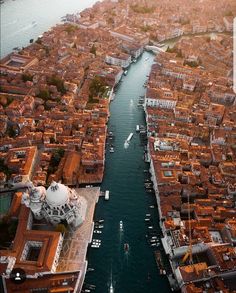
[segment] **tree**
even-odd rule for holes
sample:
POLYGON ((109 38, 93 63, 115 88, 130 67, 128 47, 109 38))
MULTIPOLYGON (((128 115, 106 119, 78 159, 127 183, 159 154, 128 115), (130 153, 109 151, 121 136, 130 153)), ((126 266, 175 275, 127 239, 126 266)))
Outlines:
POLYGON ((53 85, 57 87, 57 90, 63 94, 67 93, 66 92, 65 86, 64 85, 64 81, 59 77, 55 75, 53 75, 49 78, 48 78, 47 82, 49 85, 53 85))
POLYGON ((55 229, 55 231, 59 232, 63 234, 65 234, 67 231, 67 229, 65 225, 61 223, 57 225, 55 229))
POLYGON ((48 90, 46 89, 44 90, 40 90, 38 95, 37 96, 45 101, 46 101, 50 98, 50 94, 48 90))
POLYGON ((33 76, 31 74, 23 73, 22 75, 22 79, 24 82, 28 81, 32 81, 33 80, 33 76))
POLYGON ((101 95, 103 95, 106 89, 106 84, 103 78, 99 76, 95 76, 91 83, 89 87, 89 97, 91 98, 101 95))
POLYGON ((96 46, 93 44, 90 50, 90 53, 94 54, 96 57, 96 46))
POLYGON ((70 24, 66 26, 65 31, 69 34, 70 34, 76 30, 76 26, 70 24))

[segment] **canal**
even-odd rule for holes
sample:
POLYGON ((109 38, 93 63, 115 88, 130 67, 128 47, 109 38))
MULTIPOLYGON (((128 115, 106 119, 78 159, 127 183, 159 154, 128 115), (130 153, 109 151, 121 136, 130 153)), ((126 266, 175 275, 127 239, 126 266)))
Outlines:
POLYGON ((112 278, 115 289, 115 293, 122 293, 171 292, 166 276, 160 276, 154 258, 154 248, 151 248, 147 241, 146 235, 149 229, 144 220, 146 214, 150 214, 154 231, 159 233, 157 209, 152 207, 155 203, 155 196, 145 191, 144 182, 148 165, 143 159, 144 147, 141 143, 139 135, 135 130, 137 124, 145 124, 143 108, 137 107, 139 97, 145 93, 144 84, 150 71, 155 56, 145 51, 141 58, 129 68, 127 76, 123 76, 122 81, 118 87, 114 101, 111 102, 110 108, 111 116, 109 121, 108 128, 114 133, 115 137, 113 144, 115 152, 111 154, 107 148, 106 157, 106 165, 104 179, 100 190, 110 190, 110 200, 106 201, 102 198, 100 199, 95 212, 95 219, 104 219, 104 226, 102 234, 94 234, 94 238, 102 240, 100 249, 90 248, 88 252, 88 258, 89 266, 96 270, 87 274, 85 282, 96 285, 96 293, 102 293, 108 292, 108 285, 110 281, 112 270, 112 278), (128 136, 131 132, 135 133, 128 148, 124 149, 124 143, 128 136), (119 221, 123 221, 124 232, 120 232, 119 221), (129 243, 129 248, 128 253, 124 251, 124 243, 129 243))

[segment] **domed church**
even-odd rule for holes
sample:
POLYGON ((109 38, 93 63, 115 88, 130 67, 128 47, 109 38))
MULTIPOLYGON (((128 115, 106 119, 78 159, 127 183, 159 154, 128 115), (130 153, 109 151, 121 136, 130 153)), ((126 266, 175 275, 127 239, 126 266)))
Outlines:
POLYGON ((34 187, 33 184, 28 193, 23 193, 22 201, 26 206, 30 208, 33 214, 36 219, 45 219, 49 222, 55 225, 63 221, 65 221, 69 224, 75 227, 80 226, 83 222, 86 215, 87 203, 85 199, 77 194, 76 191, 60 183, 53 181, 47 190, 42 186, 34 187))

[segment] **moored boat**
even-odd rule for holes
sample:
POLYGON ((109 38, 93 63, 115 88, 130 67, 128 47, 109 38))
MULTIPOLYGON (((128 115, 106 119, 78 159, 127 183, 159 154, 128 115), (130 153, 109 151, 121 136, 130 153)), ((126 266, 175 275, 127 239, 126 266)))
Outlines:
POLYGON ((112 153, 114 153, 114 148, 112 147, 111 146, 109 152, 112 153))

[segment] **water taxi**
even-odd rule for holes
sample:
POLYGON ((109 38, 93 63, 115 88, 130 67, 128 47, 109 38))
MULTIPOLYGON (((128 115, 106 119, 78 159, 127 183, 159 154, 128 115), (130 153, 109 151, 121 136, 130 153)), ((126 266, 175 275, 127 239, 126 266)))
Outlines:
POLYGON ((124 251, 127 252, 129 251, 129 245, 130 244, 126 243, 124 245, 124 251))
POLYGON ((108 292, 110 293, 114 293, 114 290, 112 276, 112 270, 111 272, 111 276, 109 288, 108 292))
POLYGON ((109 152, 112 153, 114 153, 114 148, 112 147, 111 146, 109 152))
POLYGON ((99 248, 101 246, 97 244, 93 244, 92 243, 91 248, 99 248))
POLYGON ((101 234, 103 232, 99 230, 94 230, 94 233, 97 234, 101 234))
POLYGON ((87 272, 91 272, 95 270, 94 268, 89 268, 88 267, 87 272))
POLYGON ((126 140, 127 143, 129 143, 133 136, 133 132, 132 134, 131 132, 126 140))
POLYGON ((109 200, 109 190, 108 190, 106 191, 105 192, 105 200, 109 200))

